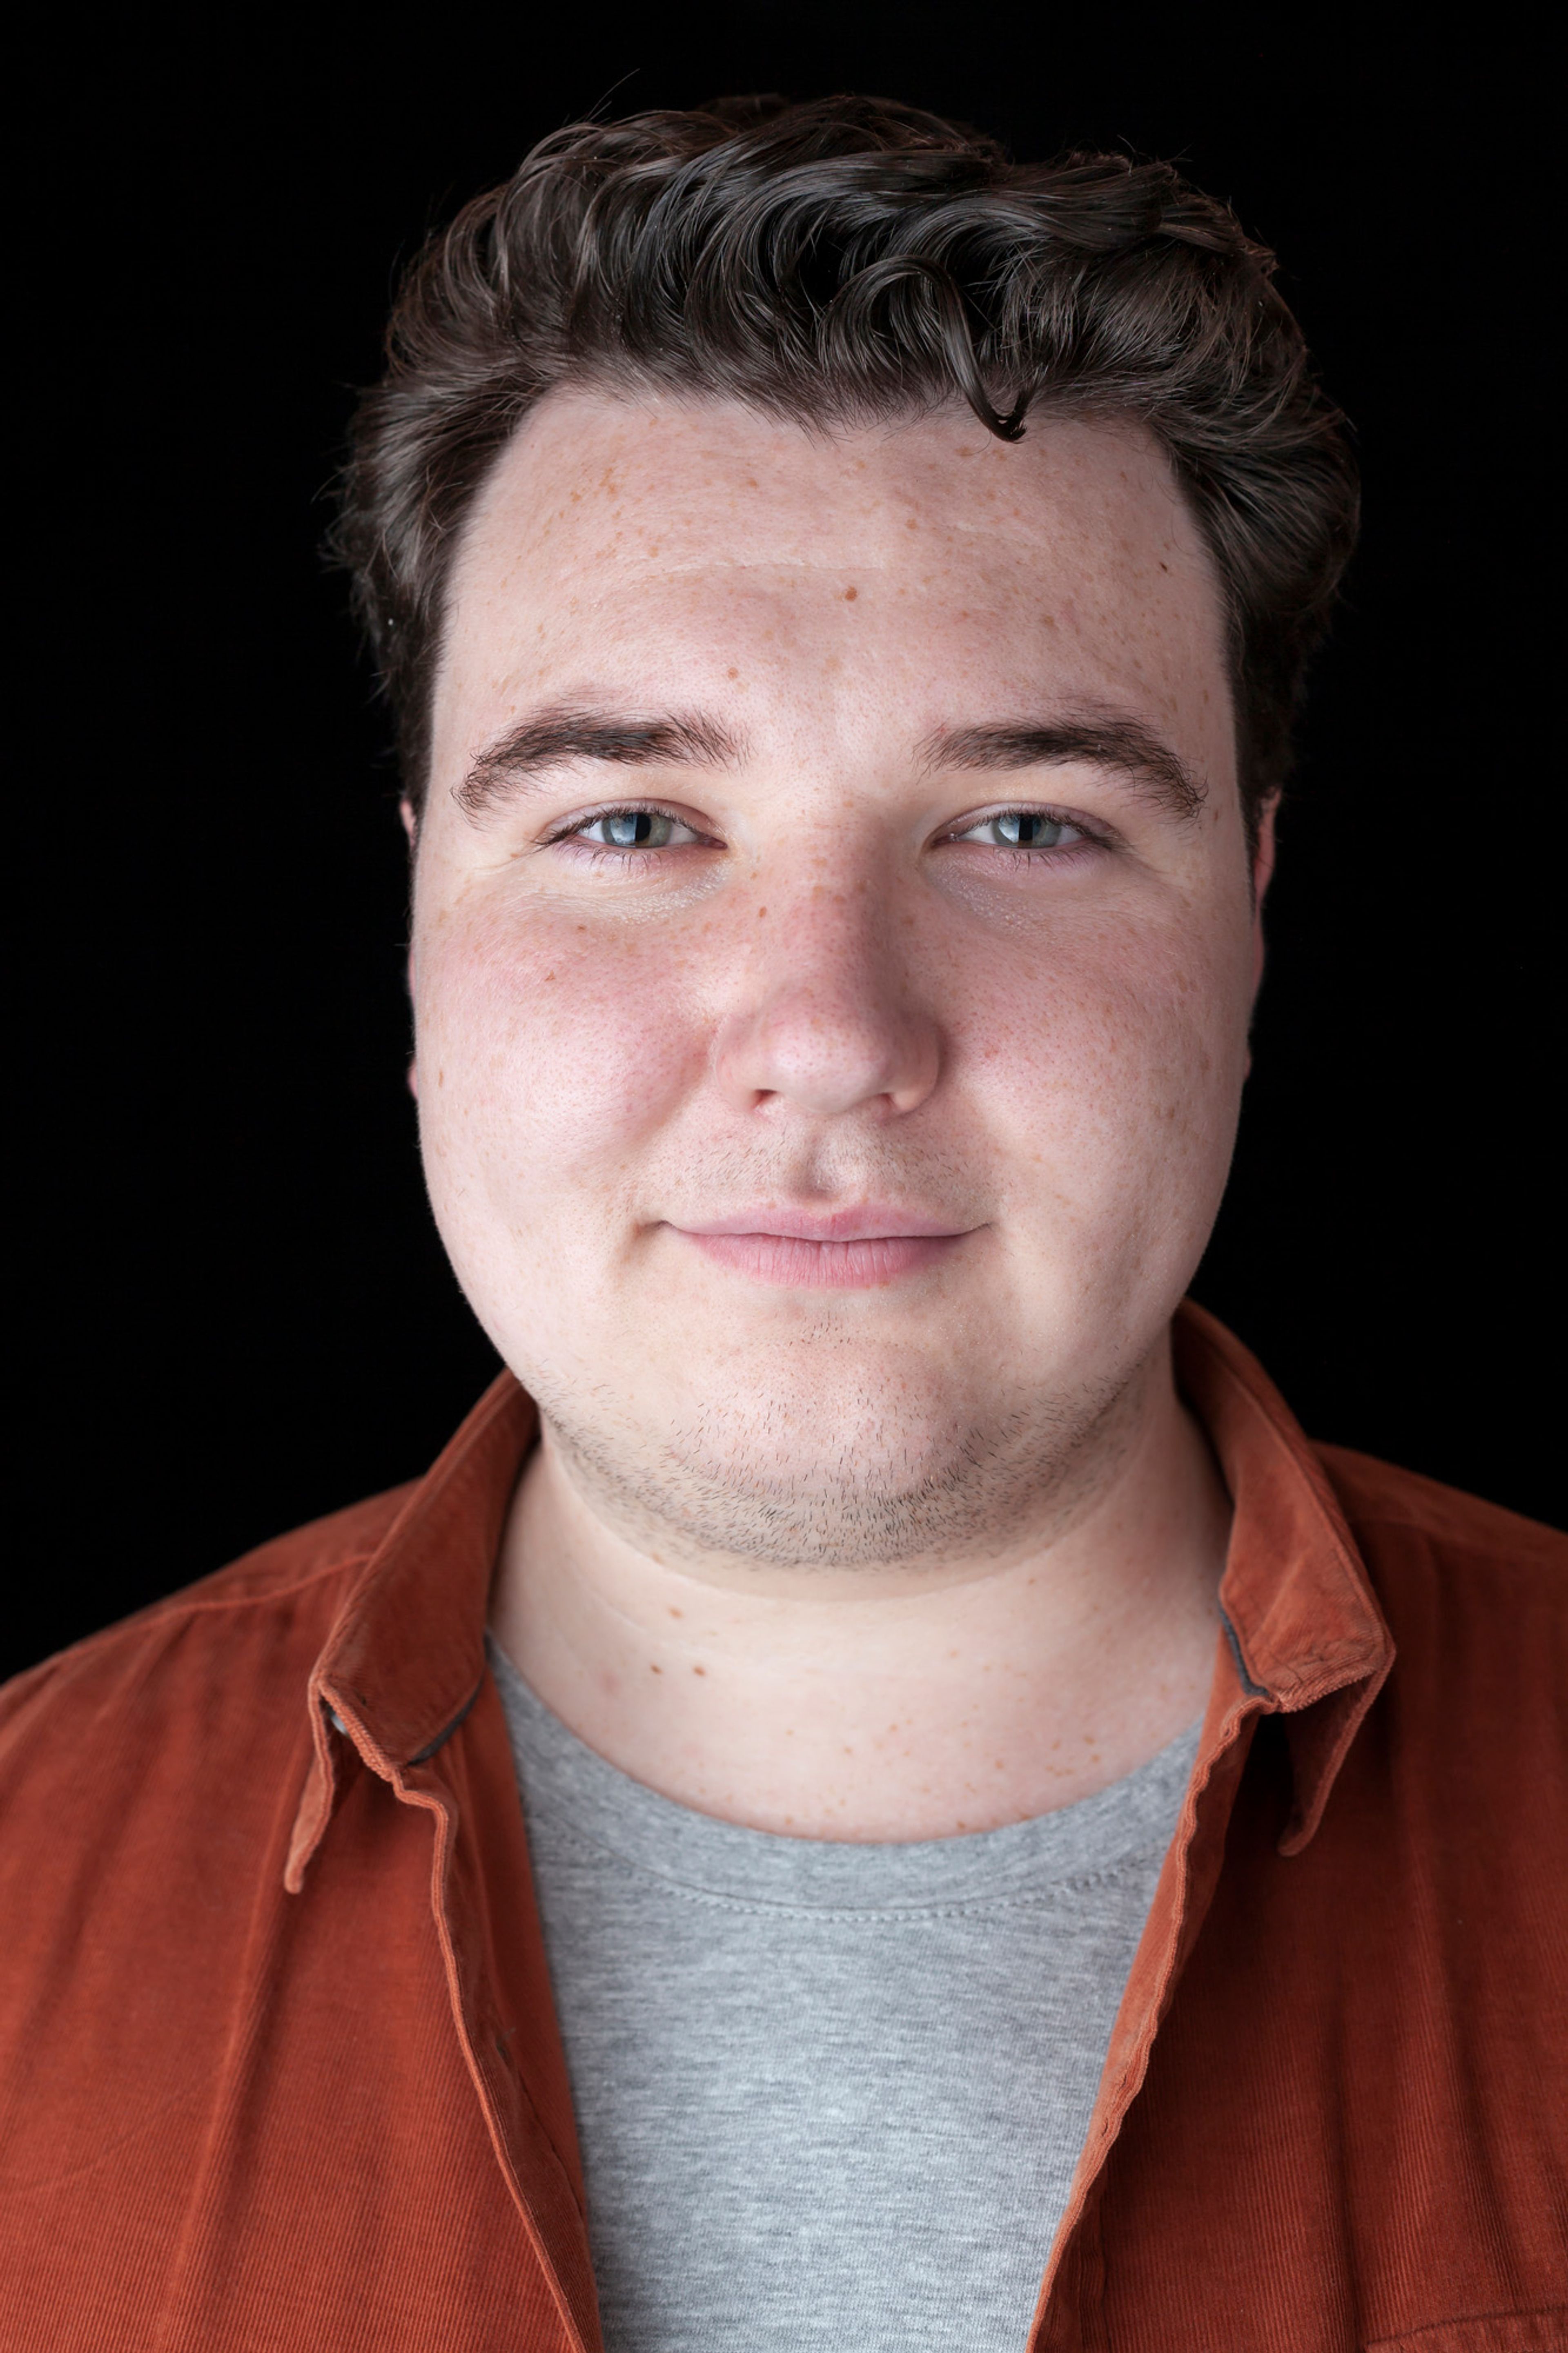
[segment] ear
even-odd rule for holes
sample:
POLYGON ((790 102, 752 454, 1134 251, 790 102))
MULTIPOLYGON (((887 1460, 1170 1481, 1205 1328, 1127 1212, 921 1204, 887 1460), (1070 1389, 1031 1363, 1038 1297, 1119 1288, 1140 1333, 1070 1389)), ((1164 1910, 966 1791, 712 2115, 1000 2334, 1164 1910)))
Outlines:
MULTIPOLYGON (((412 859, 417 850, 417 814, 409 799, 405 796, 399 801, 399 813, 412 859)), ((408 952, 405 976, 407 991, 411 1006, 415 1002, 416 979, 416 954, 411 941, 408 952)), ((411 1095, 417 1101, 418 1092, 416 1058, 411 1057, 406 1072, 406 1082, 411 1095)))
POLYGON ((1254 966, 1253 989, 1255 998, 1263 976, 1266 951, 1262 919, 1264 903, 1275 867, 1277 853, 1276 822, 1279 797, 1276 793, 1264 804, 1259 818, 1257 844, 1252 864, 1254 966))

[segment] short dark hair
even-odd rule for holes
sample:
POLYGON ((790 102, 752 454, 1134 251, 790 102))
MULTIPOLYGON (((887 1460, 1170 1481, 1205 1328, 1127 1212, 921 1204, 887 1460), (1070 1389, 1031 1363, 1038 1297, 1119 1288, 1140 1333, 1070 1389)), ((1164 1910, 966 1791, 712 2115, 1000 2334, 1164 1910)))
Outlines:
POLYGON ((562 385, 730 398, 781 417, 834 427, 915 416, 963 401, 1003 439, 1017 439, 1031 410, 1141 419, 1163 445, 1214 558, 1227 603, 1243 797, 1250 825, 1286 776, 1306 663, 1322 631, 1356 533, 1359 494, 1342 419, 1318 385, 1299 325, 1273 284, 1274 256, 1246 236, 1233 213, 1162 163, 1075 152, 1047 164, 1015 164, 991 139, 910 107, 848 95, 796 105, 759 98, 571 126, 541 142, 508 182, 468 203, 407 270, 388 326, 388 370, 357 408, 334 538, 397 720, 406 790, 417 806, 426 779, 431 691, 448 575, 467 512, 495 460, 533 404, 562 385))

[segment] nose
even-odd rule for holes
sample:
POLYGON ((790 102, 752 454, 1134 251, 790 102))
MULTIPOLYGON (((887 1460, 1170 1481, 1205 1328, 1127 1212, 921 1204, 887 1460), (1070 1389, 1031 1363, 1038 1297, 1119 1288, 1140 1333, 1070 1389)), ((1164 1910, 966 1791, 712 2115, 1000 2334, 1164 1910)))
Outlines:
POLYGON ((892 953, 892 916, 871 888, 817 884, 795 900, 760 911, 737 999, 721 1020, 715 1044, 716 1076, 726 1098, 740 1110, 788 1105, 812 1117, 831 1117, 863 1109, 904 1115, 931 1095, 942 1068, 942 1039, 935 1017, 918 994, 905 963, 892 953))

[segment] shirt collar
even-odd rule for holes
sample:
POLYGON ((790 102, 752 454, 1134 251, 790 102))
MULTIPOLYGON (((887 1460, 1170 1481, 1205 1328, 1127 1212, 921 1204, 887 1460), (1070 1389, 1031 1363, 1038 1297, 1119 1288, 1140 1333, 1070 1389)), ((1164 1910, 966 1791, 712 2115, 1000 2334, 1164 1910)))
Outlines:
MULTIPOLYGON (((1177 1382, 1206 1430, 1235 1506, 1232 1535, 1219 1596, 1241 1697, 1260 1711, 1285 1715, 1295 1779, 1295 1806, 1279 1844, 1295 1852, 1313 1836, 1342 1760, 1393 1659, 1393 1644, 1351 1534, 1321 1464, 1282 1399, 1248 1352, 1205 1311, 1184 1302, 1173 1324, 1177 1382)), ((296 1889, 331 1817, 336 1778, 329 1721, 353 1740, 366 1764, 401 1789, 405 1772, 431 1759, 468 1713, 482 1683, 489 1586, 520 1466, 538 1430, 535 1407, 509 1373, 497 1379, 408 1499, 353 1585, 310 1679, 315 1761, 299 1811, 285 1878, 296 1889)))
POLYGON ((1233 1530, 1218 1596, 1239 1683, 1261 1711, 1284 1715, 1294 1781, 1294 1808, 1279 1841, 1282 1853, 1299 1852, 1315 1833, 1340 1764, 1394 1662, 1393 1641, 1351 1532, 1321 1463, 1280 1396, 1252 1356, 1217 1320, 1186 1301, 1174 1319, 1173 1336, 1177 1383, 1206 1430, 1233 1502, 1233 1530))
POLYGON ((503 1373, 491 1386, 406 1501, 354 1583, 309 1680, 314 1759, 298 1812, 285 1871, 285 1884, 296 1892, 330 1819, 337 1786, 336 1756, 328 1725, 353 1741, 366 1765, 403 1792, 405 1772, 431 1759, 465 1718, 482 1683, 489 1595, 501 1535, 521 1463, 537 1433, 537 1410, 510 1374, 503 1373))

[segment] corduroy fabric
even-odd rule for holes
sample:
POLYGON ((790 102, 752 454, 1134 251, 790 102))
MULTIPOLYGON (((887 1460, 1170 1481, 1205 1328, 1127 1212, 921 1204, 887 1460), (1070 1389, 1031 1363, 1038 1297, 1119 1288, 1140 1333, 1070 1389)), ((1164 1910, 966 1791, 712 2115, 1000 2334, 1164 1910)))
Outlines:
MULTIPOLYGON (((593 2353, 599 2343, 574 2137, 503 1716, 482 1652, 489 1588, 503 1516, 535 1423, 527 1399, 503 1377, 423 1482, 293 1535, 15 1681, 0 1701, 0 2346, 66 2353, 245 2353, 342 2345, 405 2353, 593 2353)), ((1211 1319, 1187 1307, 1177 1321, 1179 1377, 1211 1436, 1237 1509, 1221 1598, 1227 1621, 1191 1787, 1132 1971, 1033 2332, 1037 2353, 1523 2353, 1568 2346, 1568 1769, 1563 1721, 1568 1546, 1546 1530, 1362 1457, 1310 1447, 1251 1357, 1211 1319)))

